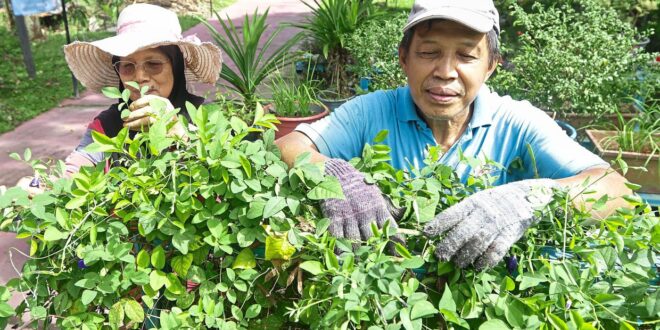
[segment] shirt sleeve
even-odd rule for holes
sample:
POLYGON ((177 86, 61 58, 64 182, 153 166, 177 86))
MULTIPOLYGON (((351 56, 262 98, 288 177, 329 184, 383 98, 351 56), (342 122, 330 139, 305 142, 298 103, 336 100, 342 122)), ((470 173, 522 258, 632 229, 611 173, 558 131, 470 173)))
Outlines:
POLYGON ((328 116, 310 124, 301 124, 297 126, 296 131, 301 132, 311 139, 321 154, 331 158, 340 158, 346 160, 361 156, 362 151, 364 144, 363 138, 367 123, 369 119, 365 117, 366 113, 363 101, 364 97, 357 97, 344 104, 338 108, 328 116))
POLYGON ((560 128, 552 118, 539 109, 530 106, 530 110, 525 112, 527 129, 522 148, 523 161, 526 165, 526 178, 535 178, 537 173, 540 178, 560 179, 576 175, 589 168, 597 166, 608 167, 607 163, 599 157, 572 139, 560 128))
POLYGON ((86 147, 93 142, 91 134, 93 130, 103 133, 103 129, 98 119, 95 119, 87 128, 77 147, 65 158, 66 171, 68 175, 79 172, 81 166, 92 166, 104 160, 105 158, 104 153, 100 152, 91 152, 85 151, 86 147))

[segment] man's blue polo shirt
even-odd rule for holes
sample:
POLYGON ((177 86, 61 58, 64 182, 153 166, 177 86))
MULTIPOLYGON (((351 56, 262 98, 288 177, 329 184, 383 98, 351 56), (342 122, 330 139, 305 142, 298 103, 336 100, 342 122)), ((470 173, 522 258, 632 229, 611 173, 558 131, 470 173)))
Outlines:
MULTIPOLYGON (((491 174, 498 176, 495 185, 536 177, 532 159, 536 159, 536 169, 539 177, 555 179, 569 177, 595 165, 606 166, 604 161, 569 138, 559 126, 546 114, 526 101, 516 101, 507 96, 502 97, 492 92, 484 85, 474 101, 473 113, 467 128, 460 138, 441 158, 441 162, 454 168, 464 183, 473 169, 465 162, 459 162, 461 152, 466 156, 492 160, 504 166, 503 170, 491 174)), ((320 153, 332 158, 350 159, 361 156, 364 144, 373 144, 373 138, 382 130, 388 130, 389 134, 383 142, 391 147, 391 164, 398 169, 421 168, 429 147, 438 145, 431 130, 418 114, 408 86, 394 90, 378 91, 355 98, 334 111, 331 115, 311 124, 299 125, 296 130, 306 134, 315 144, 320 153)))

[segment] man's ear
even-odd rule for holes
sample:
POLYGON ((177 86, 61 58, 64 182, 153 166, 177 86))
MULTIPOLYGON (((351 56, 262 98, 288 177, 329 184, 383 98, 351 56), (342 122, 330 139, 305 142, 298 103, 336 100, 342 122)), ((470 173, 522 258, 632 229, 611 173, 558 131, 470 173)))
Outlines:
POLYGON ((490 66, 487 72, 487 75, 485 81, 487 81, 492 75, 498 66, 498 61, 493 61, 493 62, 490 66))
POLYGON ((407 66, 406 62, 407 58, 406 57, 407 55, 405 50, 401 47, 398 48, 399 63, 403 71, 406 72, 407 66))

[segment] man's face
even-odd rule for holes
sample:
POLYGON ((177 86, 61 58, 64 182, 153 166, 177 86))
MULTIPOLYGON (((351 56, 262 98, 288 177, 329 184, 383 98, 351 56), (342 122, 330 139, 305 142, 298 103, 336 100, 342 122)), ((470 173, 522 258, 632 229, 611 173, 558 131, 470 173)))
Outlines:
POLYGON ((495 66, 489 67, 489 59, 487 39, 486 34, 477 32, 455 22, 447 20, 434 20, 429 28, 426 22, 422 22, 416 28, 407 54, 400 49, 399 54, 400 63, 407 77, 413 99, 427 121, 444 120, 459 120, 468 116, 470 106, 482 85, 494 70, 495 66))

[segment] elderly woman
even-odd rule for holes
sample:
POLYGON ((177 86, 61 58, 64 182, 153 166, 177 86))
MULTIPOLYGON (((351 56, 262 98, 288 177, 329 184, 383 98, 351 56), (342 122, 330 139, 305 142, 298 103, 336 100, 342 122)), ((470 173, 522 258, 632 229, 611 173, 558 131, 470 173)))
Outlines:
MULTIPOLYGON (((98 115, 89 125, 77 148, 66 159, 67 175, 77 172, 81 166, 93 166, 104 159, 103 153, 88 152, 83 149, 92 142, 91 131, 96 131, 111 137, 115 137, 124 126, 132 131, 147 130, 153 119, 150 101, 158 99, 165 103, 167 109, 180 108, 180 114, 187 117, 185 102, 198 106, 205 100, 189 92, 189 83, 200 82, 212 84, 217 80, 222 64, 220 49, 212 43, 201 42, 195 37, 182 37, 180 24, 175 13, 155 5, 143 4, 134 4, 126 7, 119 15, 115 36, 93 42, 75 42, 64 47, 66 61, 74 74, 87 88, 97 92, 108 86, 118 86, 122 92, 127 87, 131 93, 128 107, 131 112, 129 116, 122 119, 119 107, 120 100, 98 115), (136 82, 140 88, 148 87, 147 95, 141 96, 140 91, 127 85, 127 82, 136 82)), ((23 180, 18 184, 37 194, 41 187, 38 180, 23 180)), ((180 135, 183 131, 179 124, 175 124, 173 134, 180 135)))

